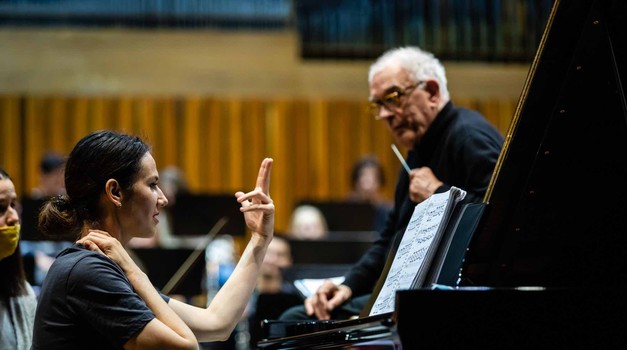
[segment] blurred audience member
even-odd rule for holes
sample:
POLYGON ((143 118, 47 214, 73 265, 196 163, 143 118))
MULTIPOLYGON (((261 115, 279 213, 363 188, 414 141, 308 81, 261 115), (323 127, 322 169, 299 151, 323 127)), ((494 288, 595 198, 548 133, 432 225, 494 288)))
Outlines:
POLYGON ((291 216, 288 231, 289 229, 290 238, 305 240, 317 240, 326 238, 328 235, 328 226, 325 218, 322 212, 317 207, 310 205, 299 205, 294 210, 291 216))
POLYGON ((40 171, 39 184, 31 190, 31 198, 46 199, 55 196, 65 194, 64 175, 66 158, 60 155, 49 151, 48 153, 44 154, 41 160, 39 169, 40 171))
MULTIPOLYGON (((46 199, 66 193, 64 180, 66 157, 53 152, 47 152, 42 156, 39 169, 40 173, 39 180, 39 184, 31 190, 31 198, 36 199, 46 199)), ((66 248, 72 245, 72 242, 64 241, 23 241, 21 245, 22 249, 22 256, 29 258, 34 259, 33 281, 37 293, 50 267, 54 261, 57 254, 66 248)))
POLYGON ((349 201, 356 202, 371 203, 375 208, 375 216, 373 226, 373 231, 379 231, 385 226, 385 222, 389 213, 392 209, 392 202, 381 194, 381 190, 385 183, 384 171, 380 163, 376 157, 372 156, 365 156, 358 161, 353 167, 351 177, 352 189, 347 198, 349 201))
POLYGON ((268 246, 265 258, 264 258, 256 288, 259 293, 276 293, 287 290, 293 290, 290 286, 284 284, 282 276, 282 269, 286 268, 292 265, 292 261, 291 248, 289 242, 286 238, 276 235, 268 246))
POLYGON ((0 167, 0 349, 28 350, 31 346, 35 313, 37 300, 33 289, 26 279, 19 247, 20 229, 20 220, 17 208, 17 197, 14 185, 8 174, 0 167))
POLYGON ((298 301, 303 299, 292 283, 283 279, 283 269, 292 266, 293 262, 290 244, 286 237, 275 235, 269 245, 261 267, 256 288, 245 311, 243 322, 239 328, 241 333, 245 333, 246 328, 248 331, 248 344, 242 344, 256 349, 256 344, 260 340, 262 332, 260 322, 264 319, 275 319, 290 306, 299 305, 298 301), (270 300, 275 300, 269 305, 263 305, 266 307, 260 310, 257 305, 260 295, 276 295, 282 302, 276 302, 276 298, 266 299, 266 303, 270 300), (269 314, 263 311, 271 308, 271 313, 269 314))

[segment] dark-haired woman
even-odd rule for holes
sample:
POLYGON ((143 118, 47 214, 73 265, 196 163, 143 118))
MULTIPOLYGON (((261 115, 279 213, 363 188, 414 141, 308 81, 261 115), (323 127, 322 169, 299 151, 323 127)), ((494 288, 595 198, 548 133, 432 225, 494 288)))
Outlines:
POLYGON ((19 246, 20 222, 17 207, 17 197, 14 185, 8 174, 0 168, 0 349, 7 349, 26 350, 30 348, 32 336, 33 324, 37 302, 35 294, 29 283, 26 281, 19 246))
POLYGON ((390 200, 384 198, 381 192, 385 182, 384 170, 381 164, 377 158, 373 156, 365 156, 354 164, 351 174, 351 185, 352 189, 347 198, 349 202, 367 203, 371 204, 375 209, 375 213, 372 230, 379 232, 384 228, 388 216, 393 207, 390 200))
POLYGON ((255 190, 247 193, 239 192, 235 194, 252 235, 248 244, 230 278, 206 309, 186 304, 158 293, 146 276, 130 258, 122 246, 133 237, 149 237, 155 234, 160 210, 168 203, 159 186, 157 167, 147 145, 138 137, 107 131, 99 131, 87 135, 76 144, 67 161, 65 175, 67 195, 47 202, 40 215, 40 230, 49 235, 73 234, 80 238, 76 245, 63 251, 52 266, 42 286, 35 322, 33 349, 198 349, 198 342, 227 340, 240 318, 256 284, 257 275, 267 247, 273 236, 274 206, 269 194, 271 159, 265 159, 261 164, 255 190))

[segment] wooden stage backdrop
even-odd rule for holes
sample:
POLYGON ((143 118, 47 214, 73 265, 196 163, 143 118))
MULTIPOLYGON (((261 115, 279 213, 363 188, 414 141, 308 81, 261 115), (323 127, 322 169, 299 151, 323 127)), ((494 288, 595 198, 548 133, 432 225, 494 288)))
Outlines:
MULTIPOLYGON (((336 99, 277 98, 265 99, 200 96, 173 97, 167 96, 69 96, 4 94, 0 99, 0 164, 12 174, 19 194, 26 194, 38 183, 38 162, 44 152, 51 150, 67 155, 78 140, 92 130, 111 129, 139 135, 150 143, 159 168, 171 165, 179 166, 186 175, 192 191, 199 193, 233 193, 238 190, 252 190, 260 161, 265 157, 275 158, 272 173, 271 194, 276 204, 276 227, 278 232, 285 231, 294 203, 301 199, 342 199, 350 191, 350 173, 352 164, 365 154, 375 154, 383 163, 388 181, 384 189, 386 195, 392 198, 396 175, 401 166, 389 146, 394 141, 384 124, 369 117, 366 112, 367 104, 363 101, 336 99)), ((455 104, 479 110, 505 135, 517 102, 514 98, 456 99, 455 104)))

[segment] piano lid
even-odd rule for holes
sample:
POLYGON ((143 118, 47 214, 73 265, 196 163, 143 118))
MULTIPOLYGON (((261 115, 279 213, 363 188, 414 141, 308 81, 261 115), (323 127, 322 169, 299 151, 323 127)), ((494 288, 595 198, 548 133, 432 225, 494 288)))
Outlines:
POLYGON ((485 197, 486 211, 469 247, 461 273, 461 285, 515 286, 524 285, 559 286, 627 285, 627 109, 623 84, 627 73, 627 0, 556 0, 537 53, 526 82, 489 189, 485 197))

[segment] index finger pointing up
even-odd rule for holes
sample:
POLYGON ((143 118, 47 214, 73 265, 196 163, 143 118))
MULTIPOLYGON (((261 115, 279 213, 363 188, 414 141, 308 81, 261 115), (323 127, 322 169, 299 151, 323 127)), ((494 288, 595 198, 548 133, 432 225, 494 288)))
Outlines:
POLYGON ((266 194, 269 194, 271 166, 273 162, 273 158, 265 158, 262 162, 259 171, 256 184, 256 187, 266 194))

